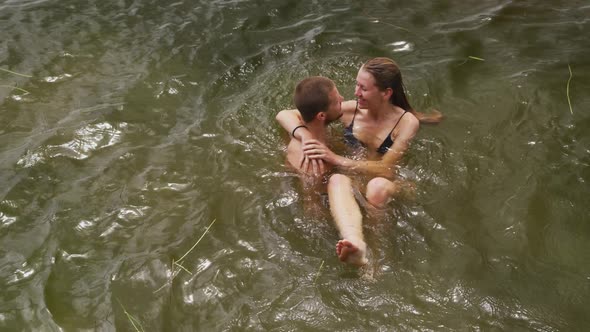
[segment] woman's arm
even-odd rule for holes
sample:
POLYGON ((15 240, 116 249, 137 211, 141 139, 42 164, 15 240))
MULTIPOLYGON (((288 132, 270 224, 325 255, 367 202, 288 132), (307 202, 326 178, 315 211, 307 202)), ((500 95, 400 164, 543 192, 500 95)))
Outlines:
POLYGON ((320 142, 313 140, 305 143, 303 147, 304 153, 313 159, 318 158, 342 168, 361 173, 388 178, 392 178, 395 174, 394 169, 407 150, 411 140, 417 133, 419 126, 419 120, 412 116, 400 130, 395 139, 393 146, 383 156, 381 160, 375 161, 360 161, 347 158, 337 155, 320 142))
POLYGON ((306 156, 313 160, 319 159, 343 169, 350 170, 352 171, 381 177, 392 178, 394 174, 394 165, 385 162, 384 159, 376 161, 362 161, 350 159, 336 154, 323 144, 321 142, 312 139, 307 141, 304 144, 303 149, 306 156))
POLYGON ((439 111, 435 109, 433 109, 430 113, 418 112, 413 109, 409 111, 420 121, 420 123, 432 124, 436 124, 442 121, 443 117, 444 117, 442 113, 439 111))

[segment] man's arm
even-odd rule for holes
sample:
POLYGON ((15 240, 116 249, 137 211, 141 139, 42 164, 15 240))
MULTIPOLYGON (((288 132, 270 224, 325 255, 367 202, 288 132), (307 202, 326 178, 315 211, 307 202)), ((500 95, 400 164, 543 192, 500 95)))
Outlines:
POLYGON ((305 171, 301 166, 301 161, 303 153, 301 147, 302 143, 292 138, 287 147, 287 151, 286 162, 288 167, 293 168, 297 172, 299 177, 302 182, 304 190, 304 194, 308 194, 311 192, 309 190, 314 188, 322 183, 323 179, 323 173, 310 173, 305 171))
MULTIPOLYGON (((299 111, 296 109, 286 109, 288 110, 283 110, 278 113, 275 118, 282 128, 290 134, 290 135, 297 126, 304 125, 304 122, 299 111)), ((343 116, 341 120, 345 123, 351 121, 353 115, 356 108, 356 100, 350 100, 341 103, 342 110, 343 116)), ((305 127, 301 127, 296 130, 293 138, 302 141, 313 138, 311 134, 305 127)))
MULTIPOLYGON (((301 127, 293 132, 296 127, 304 125, 300 112, 295 109, 290 109, 288 110, 283 110, 278 113, 275 118, 282 128, 286 130, 292 138, 298 140, 303 143, 314 138, 306 127, 301 127)), ((325 169, 324 161, 320 159, 311 160, 302 152, 301 158, 295 167, 301 172, 308 174, 320 175, 324 173, 325 169)))
MULTIPOLYGON (((294 109, 290 109, 286 110, 283 110, 278 113, 275 118, 282 128, 287 131, 291 135, 294 129, 298 126, 304 125, 301 115, 298 110, 294 109)), ((292 138, 302 141, 313 138, 311 134, 306 127, 301 127, 296 130, 292 138)))

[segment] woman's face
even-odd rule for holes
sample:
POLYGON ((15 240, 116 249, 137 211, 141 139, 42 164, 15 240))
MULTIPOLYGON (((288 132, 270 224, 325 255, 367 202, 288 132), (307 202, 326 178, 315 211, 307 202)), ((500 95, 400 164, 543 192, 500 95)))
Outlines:
POLYGON ((356 82, 355 95, 357 98, 359 107, 364 109, 375 108, 379 106, 383 99, 383 92, 379 90, 379 89, 375 83, 375 79, 370 73, 366 71, 361 68, 357 75, 356 82))

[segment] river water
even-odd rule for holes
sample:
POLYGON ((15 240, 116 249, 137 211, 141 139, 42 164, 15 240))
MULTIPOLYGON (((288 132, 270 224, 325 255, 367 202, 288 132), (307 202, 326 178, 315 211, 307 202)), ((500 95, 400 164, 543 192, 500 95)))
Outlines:
POLYGON ((590 3, 586 1, 479 0, 455 1, 333 1, 258 0, 166 1, 0 0, 0 331, 334 331, 583 331, 590 325, 590 138, 587 129, 590 124, 590 3), (425 112, 435 107, 446 116, 442 124, 422 127, 404 160, 401 172, 417 184, 416 198, 392 202, 384 219, 366 216, 365 231, 372 258, 369 267, 359 270, 339 264, 333 249, 338 237, 327 211, 306 213, 298 180, 284 165, 285 136, 273 118, 278 110, 290 107, 294 84, 306 76, 320 74, 334 79, 345 98, 353 99, 354 80, 359 64, 374 56, 388 56, 400 63, 413 106, 425 112))

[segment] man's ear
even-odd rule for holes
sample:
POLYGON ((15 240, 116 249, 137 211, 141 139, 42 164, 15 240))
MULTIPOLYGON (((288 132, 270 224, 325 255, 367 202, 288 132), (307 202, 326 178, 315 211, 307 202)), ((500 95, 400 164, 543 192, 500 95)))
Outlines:
POLYGON ((316 119, 323 121, 327 120, 326 119, 326 112, 318 112, 316 115, 316 119))

